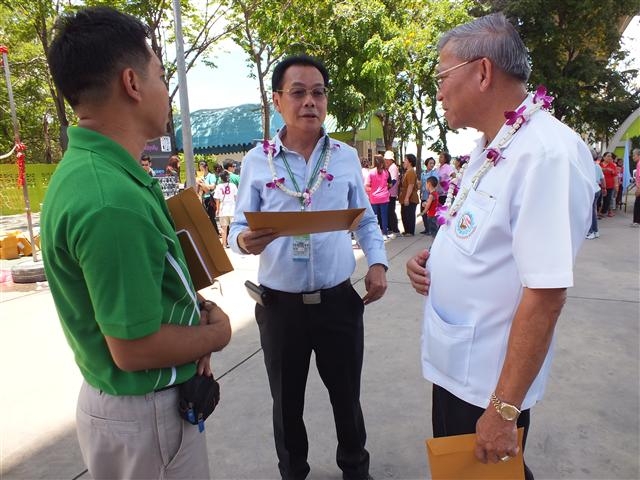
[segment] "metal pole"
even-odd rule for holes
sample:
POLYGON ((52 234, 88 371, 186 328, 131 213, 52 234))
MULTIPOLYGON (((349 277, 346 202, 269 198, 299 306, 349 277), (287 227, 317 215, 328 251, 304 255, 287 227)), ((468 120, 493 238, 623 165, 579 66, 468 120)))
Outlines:
POLYGON ((183 39, 181 19, 180 0, 172 0, 174 13, 176 44, 177 56, 176 54, 179 95, 182 125, 183 150, 186 169, 186 187, 195 187, 195 165, 193 151, 188 93, 183 39))
MULTIPOLYGON (((8 56, 6 47, 1 48, 7 88, 8 92, 11 115, 14 133, 14 141, 16 144, 20 143, 19 127, 17 117, 14 98, 13 96, 8 56)), ((25 205, 25 210, 27 218, 28 229, 32 250, 32 257, 34 262, 38 261, 34 239, 30 203, 26 179, 26 177, 22 183, 23 196, 25 205)))

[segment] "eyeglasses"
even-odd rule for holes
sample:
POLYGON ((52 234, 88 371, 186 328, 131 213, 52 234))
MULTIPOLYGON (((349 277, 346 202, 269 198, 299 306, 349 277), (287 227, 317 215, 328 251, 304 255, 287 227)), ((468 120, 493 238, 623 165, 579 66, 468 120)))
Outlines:
POLYGON ((479 57, 474 59, 468 60, 449 68, 442 71, 435 75, 435 81, 438 88, 442 85, 443 81, 448 77, 444 75, 449 73, 466 65, 481 59, 485 57, 479 57))
POLYGON ((292 87, 292 88, 280 90, 276 90, 277 93, 286 93, 295 99, 300 100, 305 98, 309 93, 313 99, 319 100, 323 99, 327 96, 329 91, 327 87, 316 87, 308 89, 301 87, 292 87))

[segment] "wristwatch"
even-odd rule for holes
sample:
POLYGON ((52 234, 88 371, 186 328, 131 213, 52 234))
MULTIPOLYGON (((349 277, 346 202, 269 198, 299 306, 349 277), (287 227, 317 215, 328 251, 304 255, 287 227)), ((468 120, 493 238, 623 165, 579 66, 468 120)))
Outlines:
POLYGON ((504 420, 509 421, 516 421, 521 412, 517 407, 508 403, 502 401, 498 398, 494 391, 491 395, 490 400, 498 412, 504 420))

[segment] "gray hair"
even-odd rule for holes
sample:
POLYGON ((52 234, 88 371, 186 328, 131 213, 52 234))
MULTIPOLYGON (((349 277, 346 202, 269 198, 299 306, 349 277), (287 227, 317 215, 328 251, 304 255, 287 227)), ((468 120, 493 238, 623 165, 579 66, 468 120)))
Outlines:
POLYGON ((450 41, 453 54, 463 60, 471 60, 484 57, 489 58, 492 62, 506 73, 524 82, 528 80, 531 70, 529 63, 528 52, 518 33, 503 13, 494 13, 474 20, 468 23, 455 27, 442 35, 437 46, 439 53, 450 41))
POLYGON ((632 151, 632 155, 639 155, 640 153, 640 148, 634 148, 632 151))

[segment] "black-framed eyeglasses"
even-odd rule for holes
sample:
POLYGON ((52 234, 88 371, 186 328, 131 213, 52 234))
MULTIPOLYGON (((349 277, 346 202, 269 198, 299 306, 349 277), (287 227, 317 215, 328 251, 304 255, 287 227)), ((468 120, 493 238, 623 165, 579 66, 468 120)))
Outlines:
POLYGON ((478 57, 473 59, 462 62, 454 66, 444 70, 440 72, 435 75, 435 81, 438 88, 442 85, 443 81, 448 77, 447 73, 448 74, 466 65, 481 59, 485 57, 478 57))
POLYGON ((316 100, 323 99, 328 96, 329 89, 326 87, 316 87, 308 89, 301 87, 293 87, 288 89, 276 90, 277 93, 286 93, 295 99, 300 100, 304 98, 309 94, 316 100))

